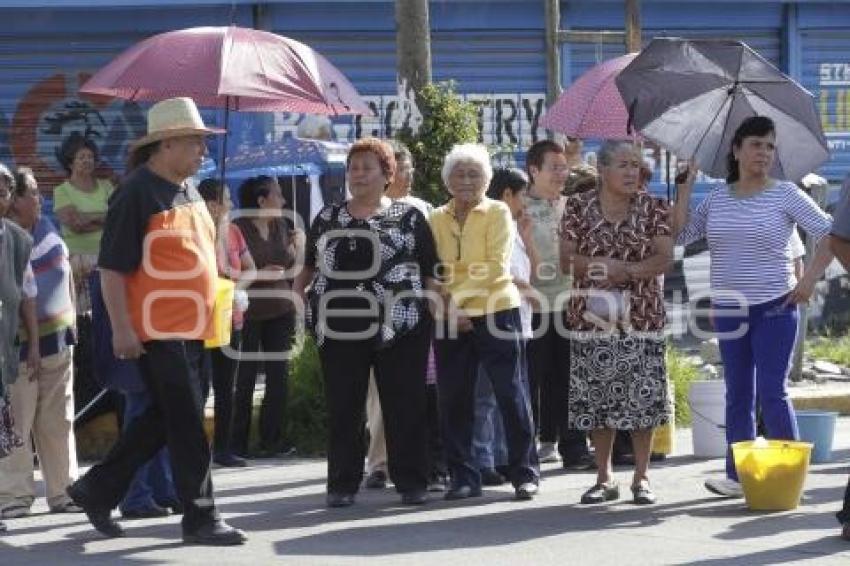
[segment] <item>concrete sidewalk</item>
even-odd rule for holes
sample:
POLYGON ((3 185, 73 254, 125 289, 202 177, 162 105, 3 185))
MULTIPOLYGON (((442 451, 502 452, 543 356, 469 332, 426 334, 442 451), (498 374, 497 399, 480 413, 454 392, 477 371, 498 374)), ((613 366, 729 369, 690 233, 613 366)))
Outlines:
MULTIPOLYGON (((592 473, 565 473, 556 465, 546 465, 540 497, 531 502, 513 502, 510 487, 487 489, 484 498, 455 504, 436 499, 421 508, 401 507, 393 490, 362 490, 354 507, 331 511, 324 507, 325 462, 317 460, 264 461, 244 470, 215 470, 217 498, 225 518, 249 533, 249 543, 243 547, 222 549, 184 546, 180 543, 179 518, 125 522, 127 538, 103 541, 80 515, 48 515, 41 499, 33 517, 6 522, 11 530, 0 536, 0 565, 121 564, 252 564, 257 566, 279 561, 294 564, 461 564, 465 566, 501 564, 608 564, 613 565, 666 564, 688 565, 850 564, 850 544, 839 539, 834 513, 840 506, 850 461, 850 419, 842 418, 837 432, 834 463, 812 466, 808 477, 803 504, 795 511, 772 513, 749 512, 742 501, 713 498, 702 486, 704 480, 722 473, 722 460, 698 461, 689 456, 674 456, 655 466, 651 473, 660 503, 650 507, 635 507, 627 498, 630 470, 618 469, 624 500, 599 507, 582 507, 576 501, 594 479, 592 473)), ((690 453, 690 430, 678 431, 678 454, 690 453)))

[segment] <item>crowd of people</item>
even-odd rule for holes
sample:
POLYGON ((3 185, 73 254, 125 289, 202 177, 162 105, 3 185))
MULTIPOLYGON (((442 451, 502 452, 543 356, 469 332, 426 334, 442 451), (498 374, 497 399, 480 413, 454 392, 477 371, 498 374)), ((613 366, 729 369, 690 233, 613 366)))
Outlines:
MULTIPOLYGON (((768 177, 776 154, 774 125, 765 117, 749 118, 737 129, 729 156, 729 175, 694 210, 689 207, 695 167, 680 182, 675 203, 651 196, 641 148, 630 142, 604 141, 596 155, 596 168, 582 164, 579 140, 536 142, 527 152, 525 170, 493 166, 485 146, 458 144, 443 157, 442 180, 449 199, 437 208, 410 194, 415 172, 411 153, 401 145, 367 137, 352 144, 346 159, 348 199, 322 207, 305 232, 288 222, 281 188, 274 177, 251 177, 238 188, 239 210, 231 210, 231 190, 218 178, 192 183, 206 151, 204 137, 221 131, 206 127, 190 98, 159 102, 150 109, 147 134, 133 144, 126 174, 116 186, 95 177, 98 147, 78 134, 68 139, 59 153, 70 178, 53 191, 59 230, 41 213, 39 188, 32 170, 0 168, 0 509, 2 520, 27 516, 36 497, 32 446, 37 456, 51 513, 84 512, 95 529, 110 537, 124 534, 111 512, 118 506, 125 519, 181 513, 184 542, 214 545, 241 545, 246 535, 222 520, 215 505, 211 466, 242 467, 249 458, 283 456, 293 451, 286 437, 288 360, 301 319, 318 346, 328 417, 326 506, 351 507, 361 486, 383 488, 391 481, 405 505, 423 505, 434 491, 453 501, 481 496, 483 486, 511 482, 517 500, 533 500, 539 489, 541 463, 559 462, 567 470, 595 470, 595 477, 579 502, 589 506, 621 498, 613 467, 619 445, 633 454, 634 471, 627 488, 635 505, 652 505, 658 498, 649 476, 653 431, 672 419, 665 350, 664 275, 672 261, 674 244, 706 239, 710 250, 713 323, 719 335, 727 389, 727 443, 755 438, 757 398, 769 438, 796 439, 798 434, 786 387, 797 326, 797 304, 807 301, 834 253, 846 265, 850 260, 850 202, 832 219, 794 184, 768 177), (106 457, 78 478, 73 429, 72 364, 77 314, 92 311, 97 332, 97 373, 126 399, 121 435, 106 457), (218 279, 234 282, 229 341, 204 348, 214 334, 218 279), (800 277, 792 242, 798 225, 817 243, 816 254, 800 277), (265 380, 256 447, 250 443, 255 386, 261 372, 265 380), (204 432, 204 406, 212 388, 216 422, 211 445, 204 432)), ((725 477, 706 481, 708 490, 728 498, 743 496, 730 452, 725 477)), ((839 520, 850 540, 850 485, 839 520)))

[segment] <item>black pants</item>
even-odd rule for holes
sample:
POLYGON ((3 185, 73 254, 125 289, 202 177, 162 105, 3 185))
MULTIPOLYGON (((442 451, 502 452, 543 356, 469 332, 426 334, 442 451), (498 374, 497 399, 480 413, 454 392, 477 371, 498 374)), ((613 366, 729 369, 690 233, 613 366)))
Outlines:
POLYGON ((374 374, 384 420, 389 474, 398 491, 402 493, 426 489, 429 460, 427 452, 427 410, 425 373, 431 336, 429 323, 421 322, 415 330, 403 336, 389 348, 375 350, 370 341, 334 340, 327 338, 320 349, 320 357, 323 371, 329 423, 328 437, 328 471, 327 490, 332 493, 354 494, 358 491, 364 469, 364 412, 370 369, 374 367, 374 374))
POLYGON ((234 356, 238 354, 241 346, 241 330, 234 330, 231 337, 230 350, 230 355, 222 348, 211 349, 209 353, 211 361, 211 378, 214 396, 214 434, 213 449, 216 454, 230 454, 231 448, 233 421, 234 387, 237 368, 237 360, 234 356))
POLYGON ((511 480, 514 486, 539 480, 539 469, 534 442, 534 430, 529 399, 518 309, 510 309, 489 315, 498 330, 512 337, 497 337, 488 327, 487 317, 473 317, 473 330, 461 333, 455 338, 439 338, 435 340, 441 420, 446 459, 454 488, 467 485, 475 489, 481 485, 480 473, 472 455, 472 442, 474 423, 474 394, 480 363, 484 367, 492 385, 504 424, 511 480))
POLYGON ((848 479, 848 484, 845 490, 843 505, 842 510, 837 513, 836 516, 838 520, 842 525, 847 522, 850 522, 850 479, 848 479))
POLYGON ((291 349, 294 332, 295 316, 293 312, 269 320, 246 320, 242 332, 242 345, 237 375, 235 392, 232 443, 233 453, 248 455, 254 391, 258 372, 263 366, 265 375, 265 390, 259 417, 260 450, 273 452, 282 448, 289 367, 288 356, 291 349), (262 360, 252 359, 259 357, 266 358, 262 360))
POLYGON ((168 446, 176 490, 184 509, 182 523, 185 530, 193 530, 218 518, 213 499, 213 489, 210 471, 210 449, 203 429, 203 395, 199 370, 204 345, 199 341, 151 341, 143 344, 146 352, 140 359, 140 368, 152 400, 147 410, 131 422, 102 462, 92 467, 80 481, 83 488, 90 493, 97 504, 113 508, 122 500, 138 468, 150 460, 164 445, 168 446))
POLYGON ((562 335, 563 323, 555 319, 563 314, 559 313, 533 313, 532 326, 535 331, 543 324, 548 324, 545 332, 529 341, 528 347, 529 373, 529 380, 534 418, 538 426, 538 435, 541 442, 558 442, 558 449, 565 463, 573 462, 588 453, 586 434, 582 431, 568 429, 568 408, 570 353, 570 344, 568 338, 562 335))

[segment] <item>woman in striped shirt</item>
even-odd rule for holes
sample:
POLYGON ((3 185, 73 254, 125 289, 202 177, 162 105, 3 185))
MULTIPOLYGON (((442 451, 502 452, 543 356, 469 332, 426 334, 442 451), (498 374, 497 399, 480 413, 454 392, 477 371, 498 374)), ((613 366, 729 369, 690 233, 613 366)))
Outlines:
MULTIPOLYGON (((798 319, 796 304, 808 301, 815 284, 832 258, 825 235, 829 232, 832 219, 793 183, 769 178, 776 152, 775 126, 769 118, 758 116, 746 119, 736 130, 729 155, 727 182, 716 187, 689 215, 688 208, 694 173, 678 189, 674 226, 681 227, 677 242, 684 245, 706 237, 710 254, 711 296, 715 330, 719 339, 726 383, 726 435, 728 443, 754 439, 756 433, 755 400, 758 393, 769 438, 796 439, 798 435, 793 407, 788 397, 786 383, 795 342, 798 319), (817 252, 800 282, 794 275, 790 237, 796 223, 817 243, 817 252)), ((729 497, 740 497, 742 492, 730 449, 726 463, 726 478, 706 481, 706 488, 717 494, 729 497)))

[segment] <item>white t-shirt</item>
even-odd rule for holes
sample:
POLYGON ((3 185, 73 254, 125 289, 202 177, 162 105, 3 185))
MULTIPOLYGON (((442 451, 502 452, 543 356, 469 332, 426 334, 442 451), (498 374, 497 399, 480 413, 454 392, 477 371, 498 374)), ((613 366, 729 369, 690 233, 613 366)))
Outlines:
MULTIPOLYGON (((510 273, 513 278, 528 283, 531 277, 531 263, 524 243, 521 238, 517 229, 515 229, 513 246, 510 261, 510 273)), ((523 296, 520 307, 520 314, 522 334, 524 338, 532 338, 531 320, 532 316, 532 308, 527 298, 523 296)))

